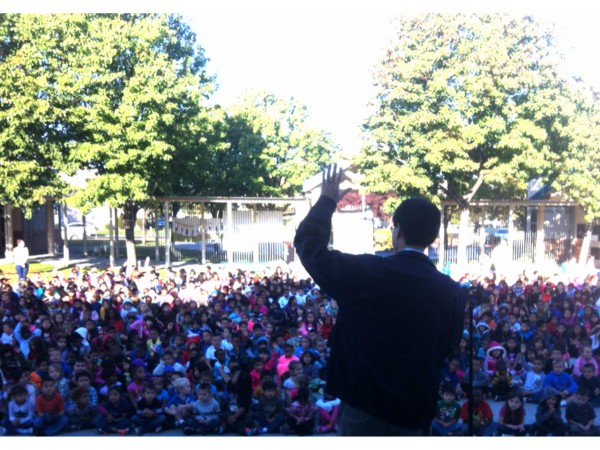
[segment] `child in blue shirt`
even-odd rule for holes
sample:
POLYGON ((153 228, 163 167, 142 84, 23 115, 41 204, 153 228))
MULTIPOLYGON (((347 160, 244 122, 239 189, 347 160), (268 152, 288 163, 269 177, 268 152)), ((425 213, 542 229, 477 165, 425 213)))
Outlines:
POLYGON ((567 402, 574 395, 577 389, 577 385, 572 376, 565 372, 564 361, 557 359, 555 359, 552 364, 553 370, 547 374, 544 380, 544 387, 551 386, 559 392, 561 396, 561 406, 565 406, 567 402))
POLYGON ((3 420, 2 423, 6 430, 7 435, 33 435, 33 421, 35 416, 34 403, 29 400, 29 394, 27 388, 18 384, 11 388, 10 395, 11 399, 8 406, 8 417, 3 420))
POLYGON ((167 420, 161 403, 156 398, 156 391, 151 383, 146 383, 143 385, 142 398, 137 404, 135 413, 131 419, 134 428, 135 434, 139 436, 149 432, 159 433, 163 428, 167 420))
POLYGON ((195 400, 193 395, 190 381, 185 376, 177 379, 173 382, 176 392, 176 394, 170 398, 165 407, 165 413, 173 422, 177 427, 181 427, 185 424, 185 420, 190 416, 192 409, 192 404, 195 400))
POLYGON ((114 433, 124 435, 129 432, 130 421, 129 417, 133 414, 134 410, 132 405, 123 394, 120 386, 112 386, 108 389, 107 396, 107 400, 103 402, 98 408, 99 413, 96 424, 99 434, 114 433))
POLYGON ((152 384, 156 392, 156 397, 160 402, 164 407, 172 396, 169 393, 165 387, 167 381, 161 377, 152 377, 152 384))

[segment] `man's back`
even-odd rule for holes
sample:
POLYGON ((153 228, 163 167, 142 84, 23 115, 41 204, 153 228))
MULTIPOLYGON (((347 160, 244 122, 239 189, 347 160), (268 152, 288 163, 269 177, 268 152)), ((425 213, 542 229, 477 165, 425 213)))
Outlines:
POLYGON ((328 386, 334 394, 349 404, 385 421, 407 428, 426 427, 433 417, 442 361, 453 349, 461 336, 464 311, 460 289, 450 278, 439 272, 423 253, 405 251, 386 258, 362 255, 359 273, 347 273, 347 280, 340 280, 339 285, 350 284, 351 288, 332 294, 341 306, 331 340, 333 350, 328 366, 328 386))
POLYGON ((442 361, 458 345, 464 322, 464 300, 459 285, 438 271, 432 262, 423 252, 438 236, 441 219, 440 209, 423 197, 404 200, 393 214, 392 244, 396 252, 393 256, 351 255, 328 249, 331 232, 331 221, 337 202, 344 196, 339 187, 344 175, 335 165, 324 171, 320 197, 297 229, 294 245, 304 267, 326 294, 337 300, 339 307, 336 323, 330 338, 332 350, 328 365, 328 391, 343 401, 340 410, 340 433, 346 435, 418 435, 428 428, 434 415, 442 361))

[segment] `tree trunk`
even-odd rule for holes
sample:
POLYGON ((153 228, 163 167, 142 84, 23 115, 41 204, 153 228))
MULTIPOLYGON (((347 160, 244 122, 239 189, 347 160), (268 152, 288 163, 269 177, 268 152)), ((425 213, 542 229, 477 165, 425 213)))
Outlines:
POLYGON ((134 230, 137 212, 140 208, 132 202, 127 202, 123 209, 123 219, 124 223, 126 244, 127 264, 130 267, 137 267, 137 260, 134 235, 134 230))
POLYGON ((142 222, 141 226, 142 234, 142 245, 146 245, 147 235, 147 229, 146 225, 147 219, 147 211, 144 207, 142 217, 142 222))

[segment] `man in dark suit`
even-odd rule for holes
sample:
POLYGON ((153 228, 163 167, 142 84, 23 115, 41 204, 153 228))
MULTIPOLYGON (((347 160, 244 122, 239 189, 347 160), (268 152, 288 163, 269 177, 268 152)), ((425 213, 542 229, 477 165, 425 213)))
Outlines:
POLYGON ((393 241, 395 253, 391 256, 352 255, 328 249, 332 216, 338 202, 346 192, 339 191, 344 172, 335 165, 324 170, 321 196, 298 227, 294 243, 302 264, 322 290, 339 302, 339 314, 330 340, 331 354, 328 364, 327 391, 342 400, 338 421, 338 433, 342 435, 410 436, 428 434, 434 414, 443 361, 458 344, 462 331, 466 303, 458 283, 439 272, 423 251, 437 238, 440 225, 440 211, 429 200, 419 197, 404 200, 393 215, 393 241))

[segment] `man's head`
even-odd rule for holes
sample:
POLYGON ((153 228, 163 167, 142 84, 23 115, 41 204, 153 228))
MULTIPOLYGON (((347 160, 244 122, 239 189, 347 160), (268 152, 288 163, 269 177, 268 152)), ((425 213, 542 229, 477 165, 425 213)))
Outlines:
POLYGON ((392 221, 394 226, 393 235, 394 250, 399 250, 407 246, 417 248, 424 249, 433 243, 438 236, 441 220, 441 214, 438 208, 432 203, 424 197, 414 197, 403 201, 398 207, 394 213, 392 221))

